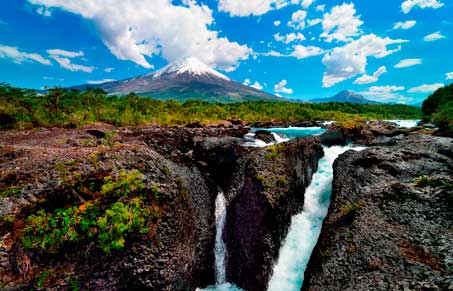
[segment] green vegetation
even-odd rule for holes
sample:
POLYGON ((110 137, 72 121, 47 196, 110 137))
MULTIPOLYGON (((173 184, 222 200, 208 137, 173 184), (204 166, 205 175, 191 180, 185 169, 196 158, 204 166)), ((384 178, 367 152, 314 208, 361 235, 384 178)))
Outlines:
POLYGON ((453 130, 453 83, 437 90, 426 99, 423 103, 422 110, 426 120, 432 120, 439 129, 444 130, 453 130))
POLYGON ((363 207, 363 203, 362 201, 358 201, 353 203, 345 205, 342 207, 341 207, 340 211, 344 218, 349 221, 354 219, 357 213, 363 207))
POLYGON ((95 242, 95 246, 107 253, 123 248, 127 238, 134 234, 144 234, 149 232, 149 226, 160 213, 157 202, 159 195, 158 189, 154 187, 148 191, 143 187, 143 175, 137 171, 127 172, 121 171, 116 175, 105 177, 100 199, 84 203, 82 205, 59 209, 49 212, 42 209, 27 217, 21 238, 23 249, 39 249, 48 253, 57 253, 63 245, 95 242))
MULTIPOLYGON (((210 103, 198 100, 191 100, 181 103, 175 101, 171 99, 165 101, 143 97, 132 94, 121 97, 108 95, 100 89, 94 89, 81 92, 76 90, 67 90, 60 88, 52 89, 46 94, 38 94, 32 90, 26 90, 12 87, 6 84, 0 84, 0 129, 18 129, 55 126, 64 127, 80 127, 86 124, 96 122, 102 122, 118 126, 130 126, 151 123, 157 123, 163 125, 184 125, 197 121, 209 123, 232 119, 239 119, 252 123, 260 121, 327 120, 372 119, 413 119, 422 117, 420 109, 411 106, 401 105, 364 105, 345 103, 331 103, 323 104, 255 101, 239 103, 210 103)), ((112 142, 113 136, 105 139, 105 143, 112 142)))

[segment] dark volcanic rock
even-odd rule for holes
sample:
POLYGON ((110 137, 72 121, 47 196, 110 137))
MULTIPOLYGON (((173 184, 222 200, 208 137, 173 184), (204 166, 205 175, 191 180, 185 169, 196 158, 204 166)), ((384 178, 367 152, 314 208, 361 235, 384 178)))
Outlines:
POLYGON ((274 137, 270 131, 264 130, 259 130, 255 132, 255 138, 263 141, 266 143, 272 143, 276 142, 275 138, 274 137))
POLYGON ((228 248, 227 267, 227 280, 248 291, 265 290, 282 241, 286 235, 292 215, 302 211, 303 205, 305 188, 310 183, 312 175, 317 169, 318 161, 324 154, 318 138, 312 137, 307 137, 269 148, 256 150, 241 159, 242 165, 236 175, 231 187, 226 194, 227 198, 230 202, 227 208, 227 219, 224 236, 228 248))
POLYGON ((360 152, 350 151, 339 157, 334 165, 334 176, 332 201, 327 218, 324 222, 320 238, 308 265, 302 290, 453 290, 453 178, 453 140, 422 135, 410 135, 405 138, 400 137, 388 142, 389 146, 373 147, 360 152))
POLYGON ((372 122, 368 124, 364 123, 359 123, 349 126, 333 125, 327 128, 326 132, 321 137, 321 142, 325 145, 329 146, 338 145, 345 145, 349 143, 353 143, 367 145, 373 144, 376 138, 389 137, 393 137, 399 135, 408 135, 410 130, 400 129, 392 125, 379 122, 372 122))

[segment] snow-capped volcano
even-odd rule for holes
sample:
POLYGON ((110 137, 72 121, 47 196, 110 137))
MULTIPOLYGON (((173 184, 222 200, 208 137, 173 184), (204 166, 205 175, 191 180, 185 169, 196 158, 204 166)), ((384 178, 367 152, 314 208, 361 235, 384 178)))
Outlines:
POLYGON ((163 99, 172 99, 183 101, 190 99, 199 99, 211 102, 235 102, 251 100, 281 100, 281 98, 242 84, 234 81, 195 58, 190 57, 179 60, 169 64, 158 71, 141 76, 124 80, 105 83, 97 85, 85 85, 74 87, 75 89, 100 88, 112 94, 123 95, 133 92, 140 95, 163 99))
POLYGON ((213 69, 197 59, 192 57, 188 57, 175 62, 171 63, 159 70, 155 72, 150 74, 155 80, 165 74, 173 74, 171 73, 180 74, 190 74, 194 76, 208 76, 210 75, 227 80, 231 80, 228 77, 213 69))

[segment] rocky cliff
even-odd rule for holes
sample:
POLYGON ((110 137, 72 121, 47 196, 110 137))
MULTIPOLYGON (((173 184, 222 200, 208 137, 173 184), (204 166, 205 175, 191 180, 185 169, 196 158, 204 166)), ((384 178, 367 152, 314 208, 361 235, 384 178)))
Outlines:
POLYGON ((310 183, 312 174, 316 172, 319 159, 323 156, 323 151, 318 138, 310 137, 291 141, 287 143, 255 151, 243 157, 239 162, 241 166, 237 176, 226 194, 230 202, 227 208, 227 219, 224 236, 228 246, 227 269, 227 279, 245 290, 265 290, 282 241, 286 236, 292 216, 301 211, 303 207, 305 189, 310 183))
POLYGON ((78 130, 56 128, 21 132, 0 132, 0 290, 194 290, 214 283, 215 198, 219 190, 224 192, 228 201, 228 214, 224 237, 230 252, 227 261, 227 278, 249 290, 263 290, 292 216, 302 209, 304 190, 316 169, 318 160, 323 154, 319 139, 310 137, 263 149, 241 147, 247 127, 231 123, 223 127, 176 127, 116 128, 105 125, 98 125, 78 130))
POLYGON ((350 151, 339 157, 334 165, 334 176, 332 201, 327 218, 324 222, 321 235, 308 265, 302 290, 453 290, 453 211, 453 139, 432 137, 425 135, 408 135, 385 140, 380 146, 372 147, 360 152, 350 151))

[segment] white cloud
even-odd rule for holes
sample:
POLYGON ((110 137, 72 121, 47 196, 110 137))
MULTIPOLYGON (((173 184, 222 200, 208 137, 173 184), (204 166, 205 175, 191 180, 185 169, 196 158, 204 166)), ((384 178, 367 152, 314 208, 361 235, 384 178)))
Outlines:
POLYGON ((310 6, 311 6, 312 3, 316 1, 314 0, 303 0, 302 2, 302 6, 305 10, 306 9, 310 6))
POLYGON ((453 80, 453 72, 450 72, 445 74, 446 76, 446 80, 453 80))
POLYGON ((242 1, 234 0, 219 0, 218 9, 220 11, 229 13, 230 16, 252 16, 250 15, 259 16, 265 14, 270 11, 282 8, 290 4, 295 4, 299 2, 299 0, 240 0, 242 1))
POLYGON ((414 7, 418 7, 423 9, 425 8, 429 8, 436 9, 440 8, 445 5, 441 2, 437 0, 405 0, 401 5, 401 7, 402 11, 406 14, 410 12, 414 7))
POLYGON ((302 10, 297 10, 299 11, 294 12, 291 17, 291 21, 288 22, 288 26, 293 28, 296 29, 301 30, 305 28, 305 21, 307 14, 307 12, 302 10))
POLYGON ((370 75, 365 74, 358 78, 354 81, 354 84, 368 84, 373 83, 378 81, 380 76, 385 73, 387 72, 387 70, 385 66, 380 66, 377 71, 373 73, 374 74, 370 76, 370 75))
POLYGON ((388 86, 374 86, 370 87, 367 91, 359 92, 359 94, 363 95, 372 100, 383 102, 390 102, 388 101, 403 103, 407 103, 412 98, 408 98, 398 93, 406 88, 403 86, 386 85, 388 86))
POLYGON ((74 58, 84 57, 84 52, 80 51, 79 52, 75 52, 58 49, 51 49, 46 51, 49 54, 50 58, 54 59, 60 66, 73 72, 80 71, 88 73, 90 73, 96 68, 93 66, 86 66, 72 63, 71 59, 74 58))
POLYGON ((316 8, 317 11, 324 12, 325 8, 325 4, 321 4, 323 5, 318 5, 316 8))
POLYGON ((444 84, 440 83, 437 83, 433 84, 423 84, 423 85, 411 88, 407 91, 410 93, 431 93, 444 86, 444 84))
POLYGON ((262 90, 263 88, 263 86, 257 81, 255 81, 255 83, 249 86, 252 87, 258 90, 262 90))
POLYGON ((309 20, 308 19, 307 24, 308 26, 312 26, 322 23, 322 19, 318 18, 313 19, 309 20))
POLYGON ((428 35, 424 37, 424 41, 431 42, 429 41, 434 41, 438 40, 443 39, 446 37, 440 33, 440 31, 433 33, 428 35))
POLYGON ((93 22, 99 32, 104 43, 118 59, 132 61, 146 68, 153 68, 146 58, 156 55, 160 55, 168 61, 174 61, 186 57, 194 57, 213 67, 226 70, 232 70, 238 66, 240 61, 248 58, 253 51, 245 45, 241 45, 236 42, 231 42, 225 37, 220 37, 217 31, 210 30, 210 26, 214 23, 211 9, 206 5, 200 5, 191 0, 185 0, 183 6, 174 5, 172 0, 131 0, 127 1, 107 0, 27 0, 31 3, 54 9, 58 8, 81 16, 93 22))
POLYGON ((333 7, 330 13, 325 13, 322 23, 323 28, 323 32, 321 35, 321 37, 326 39, 327 42, 331 42, 335 40, 344 42, 351 41, 353 37, 361 34, 360 26, 364 23, 357 14, 355 16, 356 10, 353 3, 348 4, 344 3, 341 5, 333 7))
POLYGON ((276 26, 277 27, 281 25, 281 21, 275 21, 273 22, 274 26, 276 26))
POLYGON ((413 66, 417 65, 422 64, 423 60, 421 59, 402 59, 404 60, 400 60, 400 62, 393 67, 396 68, 404 68, 413 66))
POLYGON ((263 86, 257 81, 255 81, 252 85, 250 79, 245 79, 243 83, 244 85, 249 86, 258 90, 262 90, 263 88, 263 86))
POLYGON ((58 49, 50 49, 46 52, 50 55, 57 55, 70 58, 81 57, 85 56, 84 52, 83 51, 75 52, 58 49))
POLYGON ((414 20, 410 21, 399 22, 395 23, 393 29, 402 29, 406 30, 411 28, 415 26, 416 25, 416 21, 414 20))
POLYGON ((326 67, 326 71, 323 76, 323 87, 330 87, 338 83, 351 78, 360 74, 365 74, 367 62, 367 57, 382 58, 400 50, 402 46, 399 46, 393 49, 389 49, 388 46, 407 42, 406 40, 398 39, 394 40, 389 38, 382 38, 372 34, 363 36, 357 40, 351 42, 342 47, 335 48, 323 57, 323 63, 326 67))
POLYGON ((105 79, 101 80, 89 80, 88 79, 87 84, 93 84, 93 85, 105 83, 109 82, 116 81, 115 79, 105 79))
POLYGON ((47 7, 38 7, 36 10, 37 13, 46 17, 48 17, 52 16, 52 14, 51 10, 46 8, 47 7))
POLYGON ((313 46, 309 46, 296 45, 294 46, 294 50, 291 54, 291 56, 293 56, 299 59, 301 59, 305 58, 322 54, 325 52, 324 50, 318 47, 313 46))
POLYGON ((274 34, 274 39, 277 41, 282 42, 286 44, 288 44, 295 41, 302 41, 306 39, 304 35, 302 33, 298 32, 299 33, 291 33, 284 35, 279 34, 281 33, 274 34))
POLYGON ((15 47, 0 45, 0 58, 8 59, 12 61, 17 64, 20 64, 26 62, 36 62, 40 63, 44 65, 51 65, 51 62, 47 59, 36 53, 28 53, 20 51, 17 47, 15 47))
POLYGON ((289 88, 286 88, 287 82, 286 80, 283 80, 277 84, 274 85, 274 92, 276 93, 293 94, 293 89, 289 88))
POLYGON ((104 72, 110 73, 111 72, 116 69, 112 67, 106 67, 108 68, 104 68, 104 72))

